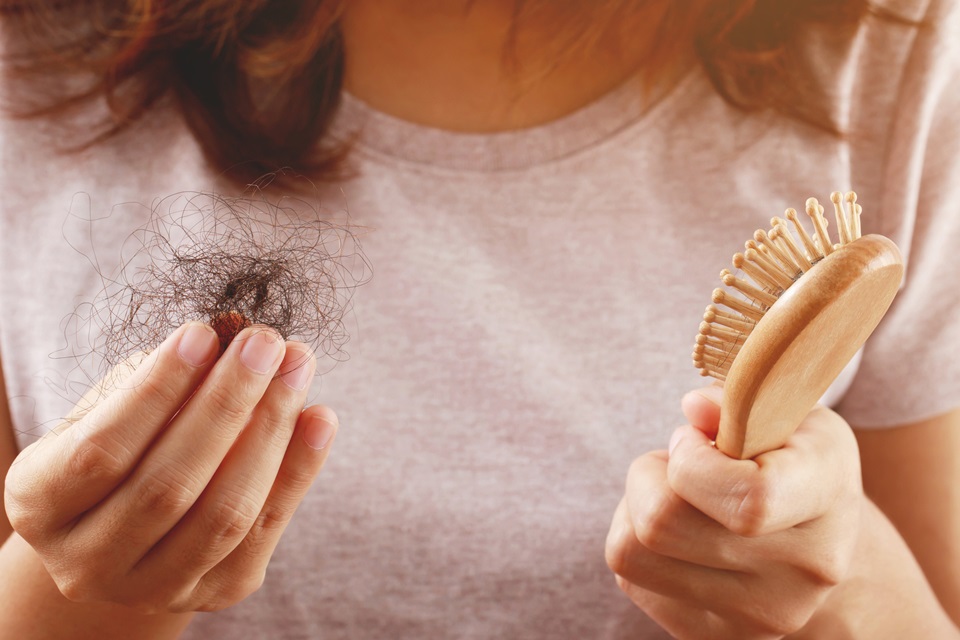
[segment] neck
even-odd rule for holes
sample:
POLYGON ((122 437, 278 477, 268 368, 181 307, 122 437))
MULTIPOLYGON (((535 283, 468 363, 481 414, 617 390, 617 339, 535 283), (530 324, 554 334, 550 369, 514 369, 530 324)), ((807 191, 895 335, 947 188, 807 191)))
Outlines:
MULTIPOLYGON (((517 0, 350 0, 341 21, 346 53, 345 88, 375 109, 417 124, 463 132, 491 132, 530 127, 557 119, 597 99, 643 69, 652 52, 670 0, 637 1, 630 10, 615 2, 585 3, 573 10, 568 3, 551 2, 535 3, 535 9, 516 12, 517 0)), ((675 33, 668 37, 681 41, 675 33)))

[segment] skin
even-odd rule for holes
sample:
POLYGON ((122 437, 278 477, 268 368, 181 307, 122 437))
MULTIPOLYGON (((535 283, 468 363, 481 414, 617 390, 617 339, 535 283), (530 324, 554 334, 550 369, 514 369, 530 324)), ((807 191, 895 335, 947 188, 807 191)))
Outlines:
MULTIPOLYGON (((958 637, 943 608, 959 620, 957 559, 960 470, 955 463, 960 412, 881 432, 857 432, 861 455, 843 420, 822 408, 812 413, 789 446, 760 465, 726 460, 708 444, 716 425, 716 398, 693 395, 683 402, 690 425, 681 429, 671 452, 649 452, 634 463, 607 542, 607 558, 628 598, 682 638, 775 637, 792 632, 807 638, 958 637)), ((127 638, 173 638, 189 622, 190 610, 218 609, 255 590, 282 528, 329 452, 304 446, 303 430, 313 416, 336 422, 330 410, 314 406, 299 414, 300 396, 263 377, 254 379, 240 398, 214 374, 176 375, 183 366, 168 353, 141 372, 138 397, 112 401, 57 436, 21 454, 7 479, 6 505, 18 529, 0 550, 0 626, 15 637, 127 638), (282 405, 284 438, 274 442, 270 463, 244 460, 242 443, 265 429, 240 430, 239 416, 282 405), (215 552, 171 567, 184 540, 201 535, 215 552), (175 430, 163 422, 198 386, 196 420, 180 419, 175 430), (212 472, 222 460, 253 467, 261 483, 244 484, 238 477, 212 472), (66 480, 64 469, 92 467, 108 451, 106 470, 79 486, 66 480), (180 465, 186 484, 157 483, 160 463, 180 465), (157 407, 158 420, 135 424, 135 438, 124 432, 144 405, 157 407), (158 515, 138 520, 144 499, 160 508, 158 515), (258 520, 254 506, 264 500, 259 513, 277 507, 284 515, 258 520), (164 448, 143 448, 157 433, 164 448), (186 386, 172 396, 170 386, 181 378, 186 386)), ((550 29, 525 28, 518 36, 508 74, 502 52, 512 15, 509 0, 475 2, 355 0, 348 3, 342 26, 347 50, 346 88, 375 108, 410 121, 458 131, 501 131, 550 122, 600 97, 642 67, 663 3, 623 16, 600 45, 581 47, 574 56, 557 56, 550 29)), ((0 471, 15 458, 9 420, 0 414, 0 471)), ((251 378, 229 351, 217 364, 203 367, 225 377, 251 378)), ((542 24, 569 24, 569 16, 559 10, 542 24)))
POLYGON ((897 428, 856 431, 863 468, 863 482, 866 493, 888 518, 905 539, 944 606, 956 624, 960 625, 960 504, 960 467, 956 460, 956 452, 960 451, 960 410, 897 428))
MULTIPOLYGON (((7 395, 2 376, 2 364, 0 364, 0 470, 7 471, 17 454, 17 446, 11 425, 7 403, 7 395)), ((6 514, 0 511, 0 542, 5 541, 13 531, 6 514)), ((5 472, 0 479, 0 495, 2 495, 5 485, 5 472)))
POLYGON ((603 1, 595 6, 585 3, 554 2, 525 19, 510 40, 514 0, 453 1, 445 0, 351 0, 346 7, 341 23, 347 52, 344 85, 347 90, 377 109, 409 121, 448 130, 468 132, 493 132, 534 126, 560 118, 606 94, 636 72, 651 49, 667 1, 657 0, 618 14, 610 14, 603 1), (596 35, 596 42, 583 42, 577 27, 590 22, 615 25, 596 35))
MULTIPOLYGON (((17 637, 80 637, 126 637, 135 628, 139 637, 175 637, 189 621, 192 611, 217 611, 240 601, 260 586, 275 546, 329 452, 336 429, 336 415, 323 406, 303 407, 316 359, 304 344, 283 341, 272 331, 258 326, 242 331, 218 361, 218 337, 208 326, 196 323, 179 328, 103 401, 76 423, 66 423, 19 454, 6 475, 4 501, 7 516, 15 531, 0 550, 0 613, 0 627, 17 637), (194 356, 184 356, 185 331, 194 328, 194 356), (22 616, 22 611, 38 611, 38 616, 22 616)), ((4 438, 11 434, 9 419, 3 421, 4 438)))
MULTIPOLYGON (((809 416, 794 447, 770 456, 777 474, 735 474, 733 464, 707 445, 717 422, 716 411, 695 408, 696 397, 685 404, 691 424, 677 448, 670 477, 671 456, 655 451, 637 460, 628 478, 626 496, 612 523, 607 555, 620 583, 633 601, 680 637, 776 637, 795 632, 818 638, 957 637, 943 608, 960 621, 957 522, 960 507, 953 487, 960 486, 960 472, 945 446, 934 460, 922 453, 953 442, 960 430, 960 412, 930 419, 918 430, 912 425, 859 435, 865 451, 861 459, 849 426, 833 413, 820 409, 809 416), (736 488, 722 483, 727 477, 739 478, 763 498, 755 504, 756 518, 745 523, 726 511, 732 494, 721 491, 705 496, 696 487, 736 488), (745 602, 732 596, 754 594, 781 615, 741 610, 745 602), (924 523, 898 531, 876 504, 903 506, 897 521, 924 523), (708 456, 712 465, 678 464, 686 455, 708 456), (754 578, 745 587, 731 569, 754 570, 754 578), (723 613, 690 614, 708 603, 723 613), (667 548, 685 563, 661 562, 667 548), (900 535, 920 553, 921 568, 900 535), (732 565, 723 567, 711 553, 727 556, 732 565), (650 550, 641 543, 653 540, 666 549, 650 550), (879 568, 873 560, 882 554, 891 561, 879 568), (861 483, 861 464, 870 496, 865 497, 861 483), (871 479, 897 477, 884 485, 871 479), (659 502, 649 505, 649 495, 661 496, 659 502)), ((499 51, 512 2, 472 3, 470 12, 460 3, 360 0, 349 5, 343 25, 347 49, 346 89, 381 111, 413 122, 458 131, 498 131, 548 122, 594 100, 635 72, 648 52, 662 5, 656 3, 623 19, 613 48, 587 47, 578 51, 577 60, 551 58, 550 48, 533 29, 517 44, 519 67, 505 73, 499 51)))
MULTIPOLYGON (((675 431, 669 451, 654 451, 637 458, 628 473, 625 495, 613 518, 606 546, 607 561, 628 597, 677 638, 760 639, 793 635, 800 638, 841 638, 960 637, 913 554, 890 521, 863 492, 855 434, 840 416, 822 407, 814 408, 783 448, 748 461, 731 460, 712 445, 719 424, 721 388, 711 387, 687 394, 682 407, 690 425, 675 431)), ((937 492, 919 498, 912 490, 924 483, 915 469, 902 475, 893 493, 877 493, 879 499, 913 496, 915 514, 930 521, 944 509, 937 492)), ((958 428, 960 411, 928 421, 928 428, 938 432, 958 428)), ((957 578, 941 568, 932 574, 944 580, 939 591, 945 605, 957 578)), ((940 545, 941 556, 928 552, 937 567, 950 557, 954 538, 940 545)), ((956 480, 946 465, 943 485, 956 480)), ((921 451, 929 441, 911 449, 921 451)))

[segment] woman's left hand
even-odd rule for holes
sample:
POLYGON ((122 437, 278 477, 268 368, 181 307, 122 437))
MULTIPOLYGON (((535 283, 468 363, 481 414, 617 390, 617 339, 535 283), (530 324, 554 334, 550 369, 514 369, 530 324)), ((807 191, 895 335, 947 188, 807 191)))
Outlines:
POLYGON ((808 415, 784 448, 744 461, 729 458, 713 446, 719 422, 720 387, 711 387, 687 394, 682 408, 690 424, 675 431, 668 451, 654 451, 635 460, 628 473, 625 495, 616 511, 606 543, 606 559, 622 590, 649 616, 677 638, 744 640, 781 637, 801 629, 847 572, 856 546, 864 500, 857 444, 850 427, 836 413, 819 406, 808 415))

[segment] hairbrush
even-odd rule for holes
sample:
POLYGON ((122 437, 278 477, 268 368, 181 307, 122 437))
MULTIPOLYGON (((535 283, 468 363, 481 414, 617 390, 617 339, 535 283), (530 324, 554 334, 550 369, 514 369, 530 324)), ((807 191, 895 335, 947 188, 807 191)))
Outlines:
POLYGON ((824 209, 814 197, 807 200, 805 210, 813 225, 813 234, 806 232, 795 209, 786 209, 785 219, 772 218, 770 230, 758 230, 745 245, 745 252, 734 254, 732 262, 737 274, 725 268, 719 276, 726 288, 716 288, 701 323, 692 361, 702 374, 723 381, 724 391, 716 447, 733 458, 748 459, 783 446, 791 434, 872 333, 893 301, 903 276, 903 263, 898 247, 882 235, 861 235, 861 207, 854 192, 830 194, 836 214, 838 243, 831 241, 824 209))

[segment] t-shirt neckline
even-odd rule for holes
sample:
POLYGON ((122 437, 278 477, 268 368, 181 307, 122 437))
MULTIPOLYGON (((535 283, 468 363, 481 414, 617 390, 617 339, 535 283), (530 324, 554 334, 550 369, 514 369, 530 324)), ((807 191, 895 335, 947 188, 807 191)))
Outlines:
POLYGON ((489 172, 518 170, 570 157, 608 139, 627 128, 649 126, 689 89, 698 74, 690 69, 668 86, 649 88, 638 73, 613 90, 566 116, 535 127, 492 133, 465 133, 436 128, 410 122, 377 110, 346 91, 331 131, 333 139, 349 140, 353 149, 398 161, 456 170, 489 172))

